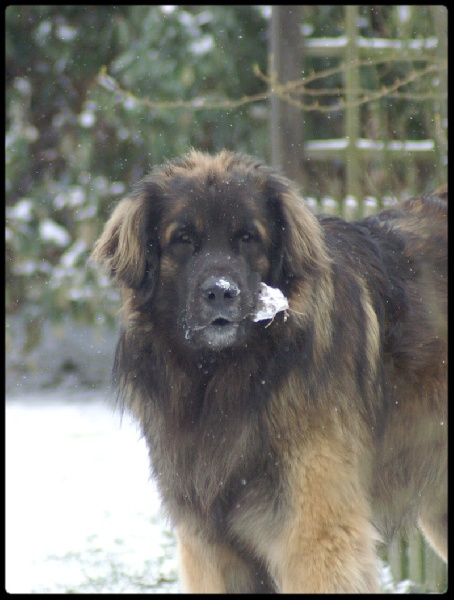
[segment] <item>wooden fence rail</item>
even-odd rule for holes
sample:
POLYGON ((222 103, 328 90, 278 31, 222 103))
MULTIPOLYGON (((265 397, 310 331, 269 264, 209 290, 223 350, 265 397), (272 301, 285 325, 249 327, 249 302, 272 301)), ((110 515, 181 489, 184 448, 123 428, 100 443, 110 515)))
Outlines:
MULTIPOLYGON (((372 39, 361 37, 358 32, 358 6, 347 5, 345 9, 345 35, 333 38, 305 38, 303 55, 305 60, 310 57, 336 57, 340 59, 344 85, 343 94, 345 99, 342 110, 344 115, 344 136, 339 139, 309 140, 304 145, 305 158, 311 160, 341 160, 345 166, 346 188, 348 195, 357 198, 360 202, 358 208, 360 217, 363 209, 361 201, 365 194, 361 181, 361 174, 371 162, 389 164, 397 160, 407 162, 409 172, 417 167, 418 162, 432 160, 437 166, 438 185, 447 180, 447 169, 445 133, 446 109, 446 78, 441 72, 434 86, 434 123, 444 122, 442 128, 434 126, 434 138, 422 140, 406 140, 394 141, 360 138, 361 106, 365 101, 358 101, 362 94, 367 91, 360 88, 358 65, 363 61, 369 61, 371 65, 379 61, 428 61, 434 64, 447 60, 446 41, 433 37, 422 39, 372 39)), ((345 215, 345 207, 341 202, 340 213, 345 215)), ((444 7, 434 7, 442 11, 444 7)))

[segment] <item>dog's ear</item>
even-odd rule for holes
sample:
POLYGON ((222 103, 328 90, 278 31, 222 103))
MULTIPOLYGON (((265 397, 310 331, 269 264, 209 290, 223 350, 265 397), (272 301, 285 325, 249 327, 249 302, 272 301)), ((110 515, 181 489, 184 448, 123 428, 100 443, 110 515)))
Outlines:
POLYGON ((266 191, 275 227, 276 237, 274 244, 275 249, 271 269, 271 276, 275 285, 296 277, 306 277, 310 273, 322 266, 328 265, 330 261, 327 255, 323 238, 323 233, 317 218, 305 204, 292 182, 281 176, 274 173, 268 178, 266 191))
POLYGON ((140 290, 148 296, 152 293, 158 261, 157 242, 153 233, 155 228, 151 222, 150 210, 142 193, 121 200, 106 224, 102 234, 96 243, 90 258, 101 264, 107 271, 111 278, 128 288, 135 290, 140 290))

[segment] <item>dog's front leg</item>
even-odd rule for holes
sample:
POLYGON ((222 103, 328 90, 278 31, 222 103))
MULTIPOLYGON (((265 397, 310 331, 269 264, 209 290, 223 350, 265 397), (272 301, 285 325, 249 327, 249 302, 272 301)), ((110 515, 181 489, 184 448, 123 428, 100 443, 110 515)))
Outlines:
POLYGON ((215 544, 210 542, 202 535, 189 532, 181 526, 178 530, 178 539, 180 563, 180 579, 183 591, 191 593, 250 593, 258 591, 254 570, 244 560, 228 547, 222 544, 215 544))
POLYGON ((270 545, 267 560, 282 592, 287 593, 373 593, 378 591, 375 544, 379 537, 371 523, 368 502, 360 484, 357 463, 350 449, 330 445, 331 441, 325 440, 316 444, 295 463, 290 478, 291 507, 281 534, 270 545))

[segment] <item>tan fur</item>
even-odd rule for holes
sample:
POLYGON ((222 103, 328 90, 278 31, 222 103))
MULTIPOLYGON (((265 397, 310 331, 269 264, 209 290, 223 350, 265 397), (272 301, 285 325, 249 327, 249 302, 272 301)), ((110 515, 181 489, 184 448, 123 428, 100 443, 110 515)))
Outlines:
POLYGON ((143 205, 135 200, 129 198, 122 201, 115 211, 108 223, 102 235, 95 245, 92 254, 94 260, 102 260, 105 266, 112 274, 116 278, 121 281, 126 281, 133 287, 137 286, 140 282, 144 268, 145 262, 144 252, 139 243, 139 228, 140 220, 143 216, 143 205))
POLYGON ((370 524, 371 514, 361 483, 358 479, 357 451, 348 447, 351 440, 339 440, 337 445, 323 439, 324 433, 320 440, 313 440, 295 460, 292 490, 292 516, 275 541, 271 541, 270 560, 271 568, 280 584, 281 591, 285 593, 364 593, 377 592, 376 573, 375 543, 379 536, 370 524), (339 485, 340 481, 349 483, 339 485))
POLYGON ((250 577, 250 573, 238 555, 220 544, 214 545, 207 544, 205 539, 195 533, 190 534, 182 528, 178 532, 178 546, 180 562, 180 578, 183 589, 189 591, 193 590, 197 593, 210 593, 214 591, 218 593, 243 593, 248 590, 253 591, 253 587, 250 577))

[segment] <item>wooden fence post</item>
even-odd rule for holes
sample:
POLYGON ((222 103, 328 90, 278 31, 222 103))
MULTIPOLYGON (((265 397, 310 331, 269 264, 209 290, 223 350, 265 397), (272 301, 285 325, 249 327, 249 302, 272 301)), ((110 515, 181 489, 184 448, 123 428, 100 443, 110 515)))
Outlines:
MULTIPOLYGON (((357 199, 359 216, 362 216, 363 208, 360 178, 360 158, 358 150, 358 142, 360 135, 360 111, 357 102, 359 93, 358 54, 357 38, 358 34, 358 5, 347 5, 345 11, 347 44, 345 54, 345 96, 346 100, 345 119, 345 131, 347 140, 346 161, 346 193, 357 199)), ((344 202, 341 204, 341 216, 345 216, 344 202)))
MULTIPOLYGON (((271 165, 281 169, 293 180, 302 183, 303 135, 303 116, 299 107, 291 105, 276 94, 272 94, 270 100, 270 127, 271 165)), ((301 14, 302 7, 295 5, 272 5, 269 66, 271 77, 276 77, 279 84, 284 84, 301 78, 302 70, 301 63, 302 59, 301 14)))

